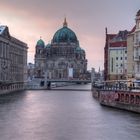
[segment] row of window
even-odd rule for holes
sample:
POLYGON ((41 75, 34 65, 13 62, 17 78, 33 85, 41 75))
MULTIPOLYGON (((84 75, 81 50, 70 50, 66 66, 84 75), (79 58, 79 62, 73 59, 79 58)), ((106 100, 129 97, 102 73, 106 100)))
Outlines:
POLYGON ((117 51, 116 52, 117 55, 120 51, 120 54, 125 54, 123 53, 127 54, 127 50, 123 51, 125 50, 120 50, 122 51, 119 50, 117 51))
MULTIPOLYGON (((122 60, 123 60, 123 59, 123 57, 118 58, 120 57, 116 57, 116 60, 120 60, 118 59, 122 60)), ((124 58, 126 61, 127 59, 127 57, 124 58)))

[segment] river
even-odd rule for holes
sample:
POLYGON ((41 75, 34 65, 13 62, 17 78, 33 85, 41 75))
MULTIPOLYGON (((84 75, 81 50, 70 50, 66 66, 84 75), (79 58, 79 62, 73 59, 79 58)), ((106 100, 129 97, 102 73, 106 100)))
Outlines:
POLYGON ((0 97, 0 140, 140 140, 140 114, 137 114, 129 112, 102 106, 92 96, 90 89, 90 85, 76 85, 74 86, 62 87, 67 90, 61 90, 62 88, 58 90, 32 90, 24 91, 0 97), (84 89, 83 91, 80 89, 84 89))

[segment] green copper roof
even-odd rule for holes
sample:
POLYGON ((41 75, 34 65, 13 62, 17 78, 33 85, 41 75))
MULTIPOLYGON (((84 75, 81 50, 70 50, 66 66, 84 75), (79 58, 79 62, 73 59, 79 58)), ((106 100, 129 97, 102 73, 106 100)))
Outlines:
POLYGON ((78 48, 77 46, 75 50, 78 54, 79 53, 83 52, 84 54, 85 50, 81 48, 78 46, 78 48))
POLYGON ((76 51, 81 51, 81 49, 82 48, 78 47, 77 46, 76 51))
POLYGON ((49 42, 46 46, 46 48, 50 48, 51 46, 51 44, 49 42))
POLYGON ((44 41, 41 39, 37 41, 37 46, 44 47, 45 45, 44 41))
POLYGON ((79 47, 78 47, 74 50, 77 52, 81 52, 83 50, 79 47))
POLYGON ((69 43, 67 42, 72 43, 78 43, 78 42, 77 38, 74 32, 66 26, 63 26, 63 28, 59 29, 54 35, 52 42, 55 43, 69 43))

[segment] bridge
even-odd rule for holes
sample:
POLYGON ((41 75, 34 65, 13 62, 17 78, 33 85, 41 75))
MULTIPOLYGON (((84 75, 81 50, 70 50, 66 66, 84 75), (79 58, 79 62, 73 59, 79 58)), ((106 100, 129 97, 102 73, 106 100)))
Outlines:
POLYGON ((84 84, 91 83, 91 80, 89 79, 47 79, 46 83, 47 87, 47 89, 51 89, 51 83, 64 82, 73 83, 80 84, 84 84))
POLYGON ((58 87, 62 85, 63 86, 66 84, 64 83, 69 83, 82 84, 86 84, 91 83, 91 80, 89 79, 75 79, 77 78, 73 79, 75 78, 71 79, 47 79, 41 78, 43 79, 39 78, 36 78, 32 79, 33 80, 27 82, 25 86, 26 86, 26 89, 51 89, 51 87, 56 87, 54 86, 57 85, 58 85, 58 87), (57 83, 59 84, 55 84, 53 83, 57 83), (60 84, 58 83, 62 83, 63 84, 60 84), (53 84, 55 85, 53 86, 52 84, 53 84))
POLYGON ((83 80, 79 79, 47 79, 47 82, 63 82, 76 83, 91 83, 91 80, 89 79, 84 79, 86 80, 81 79, 83 80))
POLYGON ((83 92, 87 91, 91 91, 91 89, 78 89, 66 88, 67 89, 60 88, 56 88, 58 87, 51 89, 51 90, 64 91, 83 91, 83 92))

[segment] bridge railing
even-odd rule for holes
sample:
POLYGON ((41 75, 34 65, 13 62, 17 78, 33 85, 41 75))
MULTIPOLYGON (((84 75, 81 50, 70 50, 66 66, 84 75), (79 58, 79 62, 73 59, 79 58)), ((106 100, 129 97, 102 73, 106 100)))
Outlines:
POLYGON ((119 80, 111 80, 113 81, 109 80, 111 81, 104 81, 100 83, 93 82, 92 84, 92 88, 95 88, 99 90, 122 90, 126 91, 130 90, 139 89, 134 83, 134 82, 126 80, 121 80, 123 81, 119 80))
POLYGON ((92 81, 88 79, 47 79, 47 82, 86 82, 90 83, 92 81))

